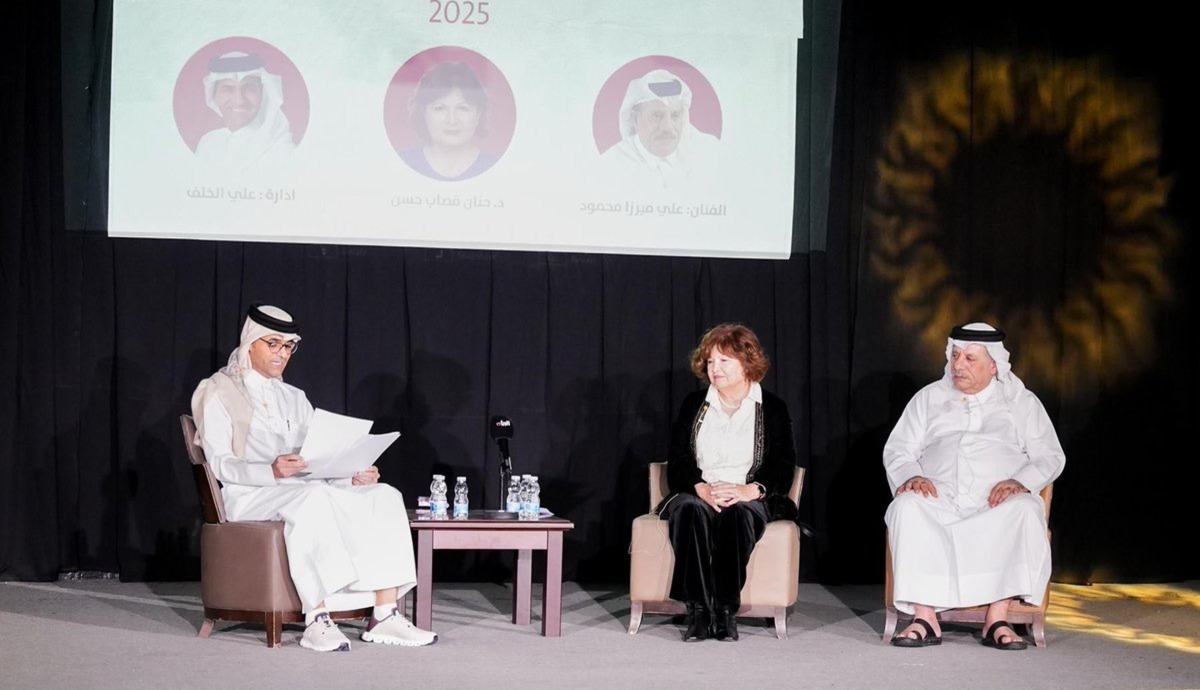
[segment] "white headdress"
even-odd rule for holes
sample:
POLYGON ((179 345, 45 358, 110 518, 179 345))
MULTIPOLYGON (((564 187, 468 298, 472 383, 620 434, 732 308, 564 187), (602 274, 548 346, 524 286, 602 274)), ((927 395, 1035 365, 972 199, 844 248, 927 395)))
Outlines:
POLYGON ((944 379, 953 385, 953 348, 965 349, 972 344, 984 347, 996 365, 996 379, 1003 384, 1004 398, 1011 400, 1021 391, 1025 389, 1023 382, 1013 373, 1010 361, 1010 354, 1003 344, 1006 333, 984 322, 974 322, 953 328, 947 341, 946 352, 947 363, 944 372, 944 379))
POLYGON ((247 312, 247 317, 242 328, 239 346, 231 353, 227 365, 219 371, 230 377, 244 391, 243 375, 252 369, 249 351, 255 341, 268 336, 277 335, 285 341, 299 341, 298 328, 292 316, 282 309, 270 305, 252 304, 247 312))
POLYGON ((687 84, 672 73, 663 69, 658 69, 649 72, 640 78, 632 80, 629 84, 619 112, 619 128, 623 138, 635 134, 632 118, 632 113, 635 106, 655 100, 667 102, 667 98, 677 98, 683 103, 685 121, 691 105, 692 93, 687 84))

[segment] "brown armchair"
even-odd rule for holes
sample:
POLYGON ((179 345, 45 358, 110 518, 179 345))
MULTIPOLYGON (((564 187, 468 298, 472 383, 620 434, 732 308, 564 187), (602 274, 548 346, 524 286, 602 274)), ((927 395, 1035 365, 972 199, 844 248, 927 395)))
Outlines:
MULTIPOLYGON (((217 620, 261 623, 266 627, 268 647, 280 646, 283 623, 302 623, 304 619, 301 603, 291 579, 283 533, 284 523, 277 521, 227 521, 219 484, 208 465, 202 448, 195 443, 196 429, 192 416, 181 415, 180 420, 184 439, 199 494, 205 522, 201 531, 201 597, 204 608, 204 621, 198 632, 199 637, 208 638, 217 620)), ((339 620, 368 618, 371 609, 359 609, 354 611, 331 612, 331 618, 339 620)))
MULTIPOLYGON (((800 529, 794 521, 771 521, 751 555, 747 568, 747 580, 742 590, 739 617, 764 617, 773 619, 777 638, 787 639, 786 620, 789 607, 796 602, 798 591, 800 529)), ((684 604, 668 598, 674 567, 674 555, 666 522, 652 512, 635 519, 632 524, 630 589, 631 613, 628 634, 637 634, 644 613, 676 615, 684 612, 684 604)), ((651 512, 668 493, 666 463, 651 463, 649 467, 650 507, 651 512)), ((796 468, 788 496, 798 506, 803 484, 804 468, 796 468)))
MULTIPOLYGON (((1037 647, 1045 647, 1045 616, 1049 603, 1049 584, 1040 606, 1034 606, 1018 600, 1011 604, 1006 620, 1013 624, 1024 624, 1029 626, 1037 647)), ((890 539, 885 544, 885 625, 882 636, 883 642, 889 644, 897 628, 900 612, 894 605, 893 594, 893 573, 890 549, 890 539)), ((939 620, 943 622, 984 623, 987 609, 986 605, 946 610, 938 613, 939 620)), ((1046 520, 1049 520, 1051 503, 1053 494, 1053 483, 1043 488, 1039 494, 1043 500, 1046 520)), ((1051 533, 1047 530, 1048 541, 1051 533)))

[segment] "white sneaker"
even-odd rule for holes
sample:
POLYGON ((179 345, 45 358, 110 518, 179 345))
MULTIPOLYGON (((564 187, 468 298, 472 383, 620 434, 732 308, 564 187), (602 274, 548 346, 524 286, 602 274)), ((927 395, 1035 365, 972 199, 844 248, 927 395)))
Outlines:
POLYGON ((317 615, 313 622, 307 626, 300 640, 300 645, 305 648, 320 652, 341 651, 350 651, 351 645, 350 641, 338 628, 326 612, 317 615))
POLYGON ((430 645, 436 642, 438 638, 438 634, 415 627, 398 609, 393 609, 393 613, 382 620, 378 620, 372 617, 366 629, 361 635, 361 639, 368 642, 413 647, 430 645))

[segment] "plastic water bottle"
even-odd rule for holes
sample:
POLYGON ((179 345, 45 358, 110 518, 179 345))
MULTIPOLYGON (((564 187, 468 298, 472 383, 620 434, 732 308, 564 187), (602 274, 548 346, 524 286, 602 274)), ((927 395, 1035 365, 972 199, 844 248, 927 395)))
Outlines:
POLYGON ((519 514, 521 509, 521 501, 520 478, 514 475, 510 479, 507 491, 506 504, 506 512, 519 514))
POLYGON ((444 475, 438 474, 434 474, 430 489, 431 492, 429 508, 431 517, 435 517, 442 518, 446 517, 448 509, 447 498, 447 487, 444 475))
POLYGON ((467 481, 465 476, 458 476, 456 480, 456 485, 454 491, 453 517, 456 519, 467 519, 469 508, 467 481))
POLYGON ((532 519, 538 519, 541 513, 540 492, 540 486, 538 476, 534 475, 531 478, 531 485, 529 493, 530 498, 529 502, 531 515, 532 519))
POLYGON ((537 520, 540 515, 540 487, 538 483, 538 477, 535 475, 530 477, 530 483, 527 492, 527 498, 525 502, 525 519, 532 520, 537 520))
POLYGON ((522 474, 520 479, 518 498, 519 504, 518 511, 518 517, 523 520, 526 516, 527 510, 528 492, 531 474, 522 474))

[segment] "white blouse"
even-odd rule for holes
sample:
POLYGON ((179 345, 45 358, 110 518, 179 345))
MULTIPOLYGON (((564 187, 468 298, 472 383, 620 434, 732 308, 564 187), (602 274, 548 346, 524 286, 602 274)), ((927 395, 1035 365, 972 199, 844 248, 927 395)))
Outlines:
POLYGON ((755 415, 757 407, 762 404, 762 389, 758 382, 751 384, 749 395, 731 416, 724 411, 716 388, 710 384, 706 397, 709 407, 702 421, 696 437, 697 464, 702 473, 703 480, 709 483, 720 481, 737 484, 745 484, 753 461, 755 434, 755 415))

